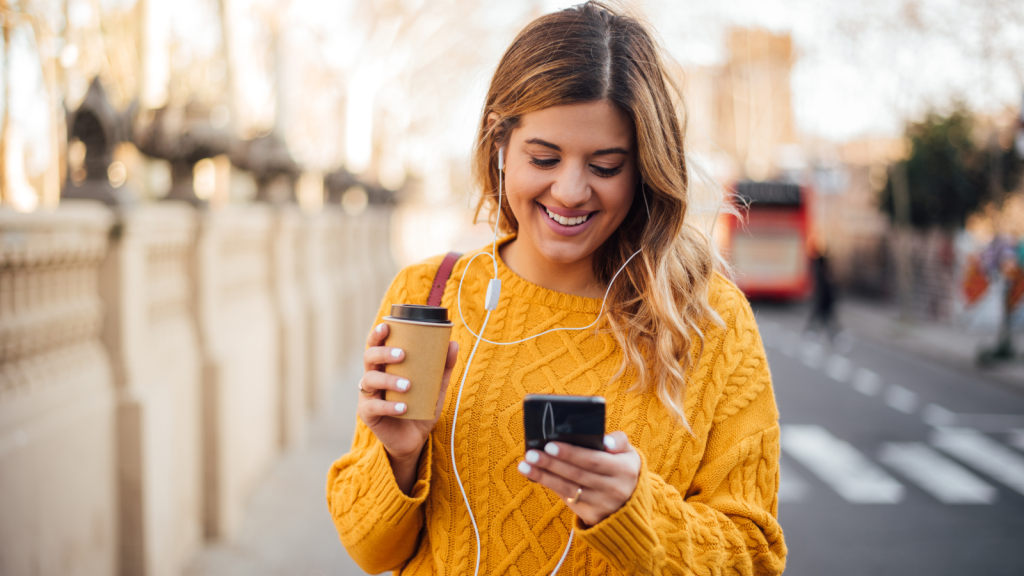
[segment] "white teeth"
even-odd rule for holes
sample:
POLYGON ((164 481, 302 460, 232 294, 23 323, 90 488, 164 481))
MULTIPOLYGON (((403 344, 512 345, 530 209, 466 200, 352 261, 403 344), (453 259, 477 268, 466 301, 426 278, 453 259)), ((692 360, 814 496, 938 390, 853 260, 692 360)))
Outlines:
POLYGON ((569 218, 558 215, 549 210, 545 209, 548 216, 561 224, 567 226, 573 226, 581 224, 589 218, 589 215, 585 215, 573 218, 569 218))

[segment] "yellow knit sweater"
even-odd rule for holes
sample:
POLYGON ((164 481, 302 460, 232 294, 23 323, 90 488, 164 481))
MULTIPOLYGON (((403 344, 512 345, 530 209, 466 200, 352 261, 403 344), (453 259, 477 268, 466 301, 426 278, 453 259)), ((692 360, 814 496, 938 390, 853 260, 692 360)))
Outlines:
MULTIPOLYGON (((691 371, 683 408, 696 436, 691 436, 652 394, 631 393, 632 377, 609 381, 619 367, 622 352, 610 334, 595 335, 593 330, 551 333, 512 347, 481 343, 465 385, 455 439, 456 461, 479 528, 481 540, 480 574, 547 575, 554 569, 574 525, 577 532, 561 574, 781 574, 787 549, 777 519, 779 436, 778 415, 765 354, 749 304, 733 284, 717 273, 711 285, 710 302, 726 323, 724 329, 708 322, 703 355, 691 371), (621 509, 593 527, 585 528, 556 494, 522 476, 515 468, 524 455, 522 399, 527 393, 601 395, 607 400, 607 431, 623 430, 643 459, 636 491, 621 509)), ((484 255, 466 272, 471 253, 458 260, 441 303, 449 309, 460 350, 442 414, 424 450, 411 497, 398 489, 383 446, 362 422, 358 423, 351 451, 335 462, 328 475, 327 501, 341 540, 360 567, 371 573, 393 570, 406 574, 472 575, 477 549, 470 520, 452 470, 449 441, 458 384, 474 341, 461 318, 477 331, 485 315, 483 294, 494 269, 484 255), (462 314, 455 309, 458 280, 465 273, 462 314)), ((547 290, 519 277, 498 260, 503 295, 487 326, 485 338, 501 342, 514 341, 556 326, 579 327, 593 322, 602 302, 547 290)), ((378 323, 394 303, 425 303, 441 256, 401 270, 381 305, 378 323)))

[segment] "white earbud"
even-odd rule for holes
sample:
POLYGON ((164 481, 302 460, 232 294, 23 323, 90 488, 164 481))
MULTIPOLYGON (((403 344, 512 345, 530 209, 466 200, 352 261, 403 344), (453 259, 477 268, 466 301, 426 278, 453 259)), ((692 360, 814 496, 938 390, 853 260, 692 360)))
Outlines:
POLYGON ((504 162, 504 158, 505 146, 502 146, 498 152, 498 167, 499 171, 504 170, 505 163, 504 162))

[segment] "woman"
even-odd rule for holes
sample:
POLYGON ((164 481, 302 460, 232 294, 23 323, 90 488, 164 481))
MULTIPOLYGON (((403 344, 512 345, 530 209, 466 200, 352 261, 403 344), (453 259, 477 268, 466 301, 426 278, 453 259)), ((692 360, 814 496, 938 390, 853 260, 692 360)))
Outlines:
POLYGON ((356 432, 351 452, 334 463, 328 478, 328 503, 342 542, 364 570, 429 574, 487 574, 549 574, 555 569, 574 530, 562 573, 782 573, 786 551, 777 517, 779 426, 767 363, 751 310, 743 295, 717 271, 712 241, 687 221, 688 187, 683 128, 661 54, 645 29, 635 20, 592 2, 535 20, 513 41, 492 78, 478 137, 473 171, 484 194, 481 203, 509 234, 498 242, 495 256, 503 293, 482 337, 495 342, 514 342, 555 327, 588 327, 605 307, 598 330, 552 332, 511 347, 480 342, 464 384, 453 443, 449 443, 458 387, 466 361, 485 316, 484 293, 494 269, 463 256, 455 266, 442 298, 455 323, 436 422, 396 419, 406 406, 383 400, 383 390, 402 390, 417 385, 384 373, 384 365, 402 361, 405 352, 384 345, 389 329, 382 320, 393 303, 425 303, 442 257, 408 267, 394 280, 367 341, 356 432), (553 442, 542 451, 524 452, 522 400, 529 393, 600 395, 608 402, 605 453, 553 442), (457 471, 477 525, 464 504, 457 471), (499 182, 499 151, 504 158, 504 183, 499 182), (449 445, 454 445, 457 470, 453 470, 449 445))

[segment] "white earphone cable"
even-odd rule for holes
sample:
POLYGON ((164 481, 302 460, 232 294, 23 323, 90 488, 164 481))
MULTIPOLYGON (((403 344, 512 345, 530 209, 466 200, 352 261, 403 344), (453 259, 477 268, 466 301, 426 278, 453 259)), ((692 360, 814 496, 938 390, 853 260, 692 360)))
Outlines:
MULTIPOLYGON (((482 255, 488 255, 492 260, 494 275, 492 283, 498 280, 497 254, 496 246, 501 213, 504 164, 504 147, 499 152, 499 179, 497 213, 492 244, 492 253, 479 252, 470 259, 462 273, 457 294, 457 304, 460 318, 464 326, 476 339, 465 366, 457 394, 452 421, 450 439, 450 454, 453 470, 472 524, 476 540, 476 561, 474 576, 479 576, 481 542, 478 527, 459 473, 455 457, 455 433, 461 397, 472 361, 481 341, 496 345, 511 345, 521 343, 555 331, 576 331, 591 328, 599 322, 603 314, 604 306, 613 283, 626 266, 641 250, 634 252, 622 265, 609 282, 603 299, 601 308, 594 322, 584 327, 563 327, 550 329, 535 335, 512 342, 494 342, 483 337, 491 312, 496 308, 500 292, 500 281, 492 304, 490 299, 485 303, 486 313, 479 334, 473 331, 465 320, 461 305, 461 293, 466 273, 476 258, 482 255)), ((555 576, 565 561, 571 548, 574 532, 574 527, 570 532, 567 544, 562 555, 551 574, 555 576)), ((641 187, 648 218, 650 213, 642 181, 641 187)))

